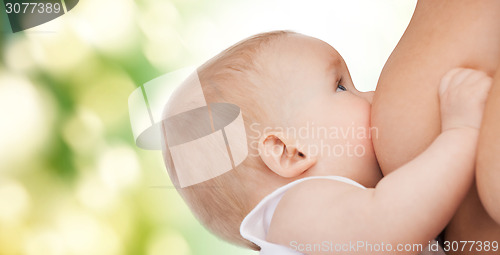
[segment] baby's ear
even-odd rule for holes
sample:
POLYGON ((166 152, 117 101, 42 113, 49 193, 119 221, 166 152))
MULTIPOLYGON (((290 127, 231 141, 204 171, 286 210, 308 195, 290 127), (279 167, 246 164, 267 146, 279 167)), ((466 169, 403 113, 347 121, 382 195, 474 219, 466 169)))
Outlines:
POLYGON ((260 139, 258 147, 260 156, 263 161, 272 171, 281 176, 287 178, 292 178, 298 176, 313 166, 316 162, 315 158, 305 154, 304 152, 299 150, 295 141, 288 139, 280 132, 266 133, 260 139))

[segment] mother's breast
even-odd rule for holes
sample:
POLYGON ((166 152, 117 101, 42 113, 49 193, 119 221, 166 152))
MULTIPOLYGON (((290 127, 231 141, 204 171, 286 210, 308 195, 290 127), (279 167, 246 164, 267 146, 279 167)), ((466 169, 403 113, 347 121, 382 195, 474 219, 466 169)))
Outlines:
POLYGON ((450 69, 458 66, 479 69, 487 72, 492 75, 500 62, 500 1, 495 0, 475 1, 457 0, 453 1, 423 1, 418 3, 413 17, 405 33, 385 65, 378 83, 372 109, 372 126, 378 130, 378 137, 374 137, 374 147, 383 173, 387 174, 409 161, 425 149, 433 141, 440 131, 439 101, 437 91, 441 77, 450 69))
MULTIPOLYGON (((500 62, 500 0, 473 0, 435 1, 429 0, 418 3, 413 17, 405 33, 385 65, 378 83, 372 107, 372 126, 378 130, 373 133, 374 148, 382 171, 385 176, 412 159, 427 148, 440 132, 439 98, 437 92, 441 77, 450 69, 456 67, 465 67, 479 69, 493 75, 500 62)), ((446 232, 446 241, 461 241, 500 240, 500 226, 496 225, 483 209, 474 186, 448 226, 446 232)), ((467 254, 467 252, 458 252, 454 254, 467 254)))

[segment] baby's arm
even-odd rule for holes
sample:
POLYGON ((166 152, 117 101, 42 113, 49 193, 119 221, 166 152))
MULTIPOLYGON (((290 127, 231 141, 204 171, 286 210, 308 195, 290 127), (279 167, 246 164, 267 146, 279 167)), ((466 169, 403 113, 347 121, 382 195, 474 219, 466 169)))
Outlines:
MULTIPOLYGON (((393 173, 383 178, 375 188, 363 190, 346 184, 329 180, 311 180, 300 184, 288 191, 282 199, 275 212, 268 235, 269 241, 278 243, 290 247, 290 242, 315 244, 324 241, 331 241, 335 243, 363 242, 393 244, 405 243, 426 245, 428 241, 437 236, 451 218, 470 187, 473 178, 475 155, 478 133, 485 101, 491 82, 484 73, 468 69, 454 69, 443 77, 440 92, 442 123, 442 132, 426 151, 393 173)), ((328 252, 312 252, 309 254, 332 254, 328 252)), ((362 248, 359 253, 365 253, 362 248)))

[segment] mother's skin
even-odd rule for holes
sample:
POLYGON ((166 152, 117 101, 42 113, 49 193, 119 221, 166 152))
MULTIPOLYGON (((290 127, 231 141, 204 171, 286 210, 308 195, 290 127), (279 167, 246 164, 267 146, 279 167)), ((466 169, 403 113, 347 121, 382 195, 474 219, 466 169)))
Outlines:
MULTIPOLYGON (((438 96, 437 90, 442 76, 450 69, 456 67, 464 67, 483 70, 493 77, 500 63, 500 0, 421 0, 417 4, 413 17, 405 33, 385 65, 379 80, 372 107, 372 125, 378 129, 378 138, 373 139, 375 150, 382 170, 385 176, 412 159, 430 145, 440 132, 440 120, 438 96)), ((495 159, 495 155, 500 155, 500 119, 500 75, 497 75, 493 91, 489 98, 496 97, 496 103, 488 102, 484 121, 489 127, 481 129, 480 142, 479 172, 477 170, 478 190, 474 185, 445 231, 445 241, 500 241, 500 225, 492 219, 481 203, 482 200, 490 214, 500 223, 500 207, 500 193, 500 189, 494 187, 493 182, 500 183, 500 157, 495 159), (498 170, 491 169, 495 164, 498 170), (490 143, 494 138, 497 143, 490 143), (478 195, 479 188, 481 200, 478 195)), ((469 252, 467 246, 467 251, 452 254, 478 254, 478 252, 469 252)))

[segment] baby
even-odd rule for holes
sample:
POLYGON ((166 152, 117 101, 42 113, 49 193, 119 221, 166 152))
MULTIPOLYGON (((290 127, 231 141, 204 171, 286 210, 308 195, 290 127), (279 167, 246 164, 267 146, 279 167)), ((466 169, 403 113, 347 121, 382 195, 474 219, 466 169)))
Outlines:
MULTIPOLYGON (((345 62, 335 49, 323 41, 293 32, 275 31, 254 36, 240 42, 221 53, 198 68, 197 73, 207 103, 231 103, 241 108, 248 141, 248 158, 232 170, 204 182, 186 187, 180 187, 169 150, 165 150, 165 160, 172 181, 192 211, 205 227, 223 239, 268 254, 332 254, 336 252, 350 254, 397 253, 414 254, 419 250, 399 250, 401 244, 420 244, 424 247, 442 231, 463 199, 473 180, 476 143, 484 104, 492 80, 483 73, 469 69, 453 69, 443 77, 439 92, 441 107, 442 132, 424 152, 392 174, 382 177, 370 139, 377 139, 377 127, 370 127, 370 110, 373 92, 358 92, 354 86, 345 62)), ((181 87, 169 101, 169 106, 186 105, 192 101, 193 94, 181 87)), ((165 107, 165 115, 174 110, 165 107)), ((195 157, 185 161, 197 161, 195 157)))

